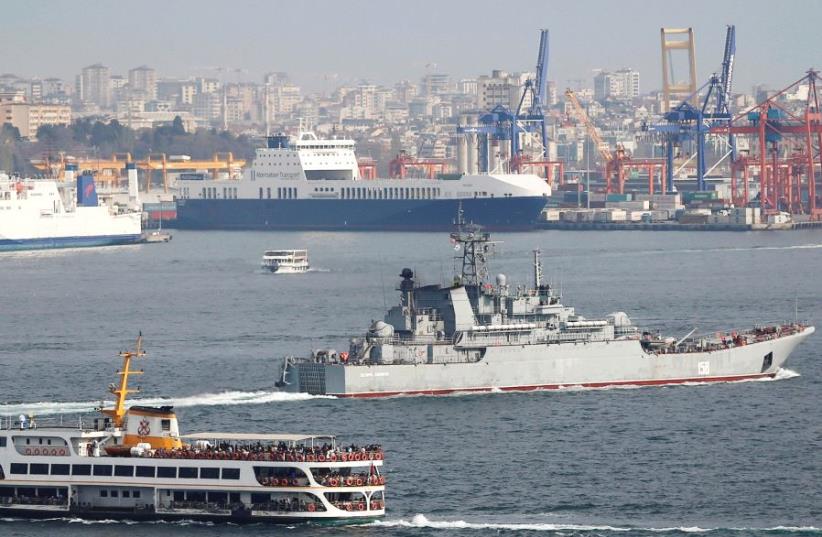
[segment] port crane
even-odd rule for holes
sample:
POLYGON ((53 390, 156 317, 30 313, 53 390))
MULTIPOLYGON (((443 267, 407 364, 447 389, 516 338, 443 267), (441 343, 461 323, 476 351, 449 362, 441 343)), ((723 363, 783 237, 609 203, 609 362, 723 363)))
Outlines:
POLYGON ((593 123, 573 90, 568 88, 565 93, 566 97, 570 103, 579 121, 583 124, 605 167, 606 193, 610 194, 615 190, 620 194, 624 193, 627 172, 631 170, 638 170, 645 171, 648 175, 648 193, 653 195, 655 187, 655 178, 658 174, 662 192, 665 192, 665 162, 659 159, 634 159, 629 156, 621 144, 617 144, 616 149, 612 152, 609 145, 601 136, 597 128, 593 123))
POLYGON ((495 151, 504 143, 510 152, 510 171, 518 173, 527 168, 544 168, 545 178, 550 184, 553 180, 555 168, 559 169, 559 182, 563 183, 564 161, 549 160, 547 128, 545 122, 545 107, 548 101, 547 97, 549 49, 549 30, 541 29, 535 76, 526 80, 515 112, 503 105, 498 105, 480 116, 476 125, 458 125, 457 134, 476 136, 478 148, 478 168, 480 172, 493 171, 496 156, 495 151), (539 155, 524 155, 522 144, 524 138, 532 146, 539 145, 539 155))
POLYGON ((663 134, 664 139, 667 175, 666 181, 669 185, 673 185, 675 155, 686 145, 695 146, 695 151, 679 168, 683 167, 692 159, 696 158, 696 168, 697 190, 702 191, 706 190, 705 176, 729 156, 734 160, 736 156, 736 146, 733 134, 728 134, 727 144, 728 150, 709 170, 706 163, 706 138, 713 128, 728 124, 732 119, 730 104, 736 49, 734 24, 726 27, 726 35, 721 71, 712 75, 708 81, 676 106, 662 116, 666 123, 653 126, 648 129, 663 134), (699 96, 703 91, 705 97, 699 102, 699 96))

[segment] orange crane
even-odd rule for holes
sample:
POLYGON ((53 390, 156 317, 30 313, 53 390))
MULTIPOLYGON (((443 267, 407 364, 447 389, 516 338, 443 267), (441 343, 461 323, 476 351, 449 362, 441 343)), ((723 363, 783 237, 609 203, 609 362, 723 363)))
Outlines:
POLYGON ((570 88, 564 93, 571 103, 575 113, 580 121, 583 123, 592 141, 596 146, 599 153, 604 162, 608 163, 614 158, 607 143, 601 137, 596 127, 590 119, 574 92, 570 88))
POLYGON ((576 115, 585 126, 589 136, 595 145, 605 165, 606 193, 612 193, 615 181, 617 193, 623 194, 627 171, 632 170, 647 171, 649 180, 648 187, 649 194, 653 194, 655 189, 655 175, 659 174, 660 187, 662 192, 666 191, 665 179, 666 171, 666 164, 664 159, 632 159, 621 144, 617 144, 616 150, 612 153, 610 147, 601 137, 598 130, 589 117, 575 94, 571 89, 567 89, 565 93, 574 110, 576 115))

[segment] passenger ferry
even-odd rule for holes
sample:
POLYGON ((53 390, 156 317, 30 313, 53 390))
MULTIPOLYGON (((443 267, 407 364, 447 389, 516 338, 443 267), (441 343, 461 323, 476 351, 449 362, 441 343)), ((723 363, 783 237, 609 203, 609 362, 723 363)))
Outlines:
POLYGON ((103 409, 90 426, 61 424, 49 425, 25 416, 5 420, 0 428, 0 518, 10 516, 36 518, 77 517, 97 519, 164 520, 187 519, 221 522, 268 522, 339 521, 372 519, 385 514, 383 452, 380 446, 341 446, 333 436, 290 434, 205 432, 181 435, 173 407, 126 406, 126 396, 138 390, 128 389, 128 377, 143 372, 131 369, 131 361, 144 355, 139 337, 135 351, 121 353, 123 361, 119 384, 108 387, 117 400, 112 408, 103 409))
POLYGON ((262 268, 273 273, 303 273, 308 271, 310 267, 308 260, 308 254, 307 250, 269 250, 264 252, 262 260, 262 268))
POLYGON ((280 229, 325 230, 443 230, 451 228, 457 207, 461 203, 467 219, 483 222, 486 227, 497 230, 532 230, 552 191, 546 181, 535 175, 510 173, 442 175, 437 178, 363 178, 360 173, 352 139, 319 139, 313 132, 301 132, 294 140, 284 134, 268 137, 267 147, 257 149, 253 163, 239 179, 202 177, 178 182, 177 227, 191 229, 240 229, 257 230, 280 229))

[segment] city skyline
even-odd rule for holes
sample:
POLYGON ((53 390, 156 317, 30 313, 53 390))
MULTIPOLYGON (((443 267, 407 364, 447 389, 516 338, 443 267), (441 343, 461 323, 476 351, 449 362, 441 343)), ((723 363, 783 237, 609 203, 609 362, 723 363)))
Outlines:
POLYGON ((573 5, 526 4, 527 22, 507 25, 496 22, 497 3, 483 2, 439 5, 424 1, 414 10, 405 10, 397 19, 396 4, 371 5, 366 2, 277 4, 250 1, 231 4, 238 21, 224 40, 218 34, 226 28, 221 3, 183 3, 166 5, 150 0, 138 14, 101 2, 89 2, 81 13, 73 4, 58 2, 47 5, 12 5, 5 11, 10 20, 19 21, 0 37, 0 43, 9 53, 0 71, 24 77, 59 77, 71 82, 82 68, 100 62, 123 76, 137 65, 151 65, 161 77, 213 76, 226 82, 259 81, 267 71, 285 71, 308 91, 329 91, 342 84, 363 80, 389 85, 402 79, 416 80, 430 72, 448 73, 454 79, 475 77, 492 69, 528 72, 534 68, 539 27, 550 29, 549 77, 561 88, 578 79, 590 86, 596 69, 615 70, 628 67, 643 73, 643 93, 660 88, 659 27, 691 26, 695 29, 698 79, 700 83, 719 67, 726 22, 737 26, 738 48, 735 82, 737 90, 745 91, 756 83, 781 88, 815 65, 812 21, 822 14, 822 4, 792 1, 787 8, 763 17, 755 15, 757 2, 692 3, 694 15, 666 13, 665 6, 634 1, 622 2, 619 8, 584 2, 573 5), (582 41, 575 32, 585 25, 589 28, 582 41), (50 43, 60 42, 61 56, 56 56, 50 43), (696 13, 711 10, 707 21, 696 13), (326 14, 306 21, 306 14, 326 14), (84 28, 106 29, 86 32, 84 28))

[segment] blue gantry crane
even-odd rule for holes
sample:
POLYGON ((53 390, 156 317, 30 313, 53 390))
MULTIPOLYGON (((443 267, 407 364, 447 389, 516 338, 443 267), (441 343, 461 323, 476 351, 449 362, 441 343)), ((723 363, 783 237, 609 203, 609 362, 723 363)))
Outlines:
POLYGON ((476 134, 478 139, 478 167, 480 172, 488 172, 491 140, 495 140, 510 144, 510 153, 512 157, 512 168, 517 171, 521 149, 520 136, 525 133, 538 135, 542 145, 542 157, 547 159, 547 129, 545 123, 544 107, 547 102, 547 82, 549 51, 549 31, 543 28, 540 32, 540 40, 535 77, 527 80, 516 111, 512 112, 509 107, 500 104, 478 117, 478 125, 461 125, 457 127, 457 134, 476 134), (532 98, 525 106, 528 95, 532 98))
MULTIPOLYGON (((662 133, 665 141, 667 184, 672 188, 674 168, 673 163, 676 150, 688 144, 695 146, 697 189, 701 191, 705 190, 706 160, 706 136, 711 128, 729 124, 732 118, 730 110, 733 70, 736 50, 735 39, 735 25, 728 25, 721 71, 712 75, 710 79, 693 94, 684 100, 672 110, 664 114, 665 124, 653 126, 651 130, 662 133), (692 104, 694 96, 705 91, 705 95, 699 107, 692 104)), ((736 154, 734 135, 729 133, 728 144, 729 150, 727 154, 735 160, 736 154)))
MULTIPOLYGON (((534 79, 529 79, 525 82, 524 89, 519 102, 516 113, 517 124, 523 131, 530 132, 538 131, 542 145, 542 157, 547 159, 547 131, 545 123, 545 115, 544 106, 547 102, 547 83, 549 48, 549 33, 548 29, 541 29, 540 34, 539 50, 534 79), (531 98, 530 104, 525 110, 524 105, 529 94, 531 98)), ((512 149, 512 154, 517 155, 519 147, 512 149)))

